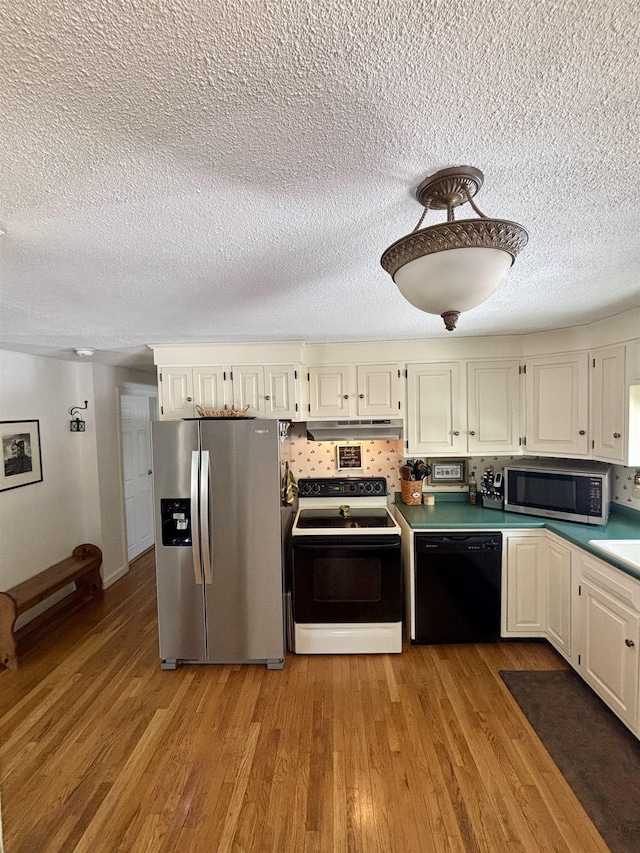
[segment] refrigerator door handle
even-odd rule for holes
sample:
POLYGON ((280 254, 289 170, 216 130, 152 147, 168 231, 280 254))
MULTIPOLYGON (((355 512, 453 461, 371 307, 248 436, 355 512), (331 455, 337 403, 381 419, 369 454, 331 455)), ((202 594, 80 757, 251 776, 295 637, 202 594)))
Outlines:
POLYGON ((205 584, 209 585, 212 584, 212 570, 209 519, 210 477, 210 456, 209 451, 202 450, 201 455, 200 482, 200 526, 205 584))
POLYGON ((198 505, 199 460, 199 451, 192 451, 191 470, 191 515, 192 537, 192 545, 193 565, 196 584, 202 585, 201 557, 200 552, 200 528, 197 509, 198 505))

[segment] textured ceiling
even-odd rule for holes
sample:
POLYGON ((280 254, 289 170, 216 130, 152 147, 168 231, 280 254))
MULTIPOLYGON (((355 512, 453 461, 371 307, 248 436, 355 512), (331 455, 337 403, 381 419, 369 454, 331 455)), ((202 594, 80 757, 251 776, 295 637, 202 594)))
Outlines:
MULTIPOLYGON (((52 0, 1 4, 0 171, 1 347, 63 357, 75 346, 94 346, 99 360, 138 364, 147 343, 304 339, 312 341, 438 337, 447 335, 439 318, 423 314, 405 302, 378 262, 383 249, 413 228, 422 210, 412 196, 419 181, 439 168, 469 163, 486 173, 477 203, 486 214, 514 220, 525 226, 531 238, 500 290, 483 305, 461 316, 455 335, 510 334, 587 323, 640 305, 639 156, 640 27, 637 1, 427 0, 157 0, 52 0)), ((425 225, 444 219, 434 212, 425 225)))

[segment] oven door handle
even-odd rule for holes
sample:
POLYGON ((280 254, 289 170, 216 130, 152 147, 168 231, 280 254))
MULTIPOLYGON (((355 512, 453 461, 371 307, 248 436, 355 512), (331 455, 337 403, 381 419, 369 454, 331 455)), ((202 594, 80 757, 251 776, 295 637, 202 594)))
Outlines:
POLYGON ((307 541, 300 541, 300 539, 295 539, 293 544, 295 548, 308 550, 321 548, 326 549, 343 549, 348 548, 359 551, 385 550, 400 549, 400 540, 389 542, 350 542, 348 536, 339 541, 331 540, 325 540, 315 537, 307 541))

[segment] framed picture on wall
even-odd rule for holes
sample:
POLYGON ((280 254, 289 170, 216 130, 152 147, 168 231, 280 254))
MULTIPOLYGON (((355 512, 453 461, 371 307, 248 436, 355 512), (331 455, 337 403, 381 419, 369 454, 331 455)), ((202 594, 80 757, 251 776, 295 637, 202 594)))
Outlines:
POLYGON ((363 459, 362 455, 363 451, 361 444, 338 444, 336 447, 336 461, 338 470, 357 470, 363 468, 363 459))
POLYGON ((2 467, 0 471, 0 491, 16 488, 43 481, 39 425, 39 420, 26 420, 24 421, 0 421, 0 439, 2 451, 2 467))
POLYGON ((428 479, 428 485, 436 485, 440 484, 445 485, 466 484, 467 480, 467 470, 466 459, 433 459, 428 462, 431 472, 428 479))

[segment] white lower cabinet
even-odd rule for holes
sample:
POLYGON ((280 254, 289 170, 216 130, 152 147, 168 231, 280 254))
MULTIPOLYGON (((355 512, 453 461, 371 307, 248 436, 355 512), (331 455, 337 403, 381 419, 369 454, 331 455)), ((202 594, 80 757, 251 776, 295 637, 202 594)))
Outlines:
POLYGON ((529 536, 523 533, 518 535, 506 534, 506 617, 505 634, 519 636, 545 636, 546 609, 545 578, 546 574, 544 562, 547 541, 544 535, 529 536))
POLYGON ((570 548, 554 539, 548 539, 546 549, 546 636, 549 641, 565 658, 570 659, 572 652, 572 617, 571 594, 572 562, 572 553, 570 548))
POLYGON ((640 582, 586 553, 576 549, 576 560, 578 564, 576 584, 576 614, 579 630, 577 671, 610 708, 634 731, 638 731, 638 711, 640 624, 640 582))
POLYGON ((503 608, 503 635, 545 637, 568 660, 571 656, 571 549, 547 534, 526 531, 517 533, 505 533, 506 551, 506 571, 504 577, 503 608))

